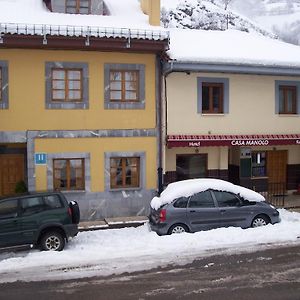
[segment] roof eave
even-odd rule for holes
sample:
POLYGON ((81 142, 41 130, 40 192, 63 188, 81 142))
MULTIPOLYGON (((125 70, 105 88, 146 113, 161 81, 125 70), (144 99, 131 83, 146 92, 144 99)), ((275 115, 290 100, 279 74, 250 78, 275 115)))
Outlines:
POLYGON ((168 48, 168 39, 162 40, 118 38, 114 37, 113 38, 103 37, 104 38, 97 37, 53 36, 30 35, 20 34, 5 34, 1 36, 0 48, 11 48, 34 49, 76 50, 95 51, 123 51, 127 52, 160 53, 166 51, 168 48))
POLYGON ((217 63, 188 62, 171 61, 164 63, 163 71, 166 75, 173 72, 188 72, 186 73, 195 72, 204 72, 221 73, 242 74, 265 75, 288 76, 300 76, 300 67, 278 66, 257 65, 243 64, 217 63))

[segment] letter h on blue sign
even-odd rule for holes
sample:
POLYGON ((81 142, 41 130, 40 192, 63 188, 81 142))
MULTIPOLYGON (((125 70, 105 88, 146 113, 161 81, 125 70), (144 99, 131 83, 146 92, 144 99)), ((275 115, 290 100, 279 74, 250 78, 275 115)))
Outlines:
POLYGON ((39 165, 44 164, 46 164, 47 160, 47 156, 46 153, 35 153, 35 164, 39 165))

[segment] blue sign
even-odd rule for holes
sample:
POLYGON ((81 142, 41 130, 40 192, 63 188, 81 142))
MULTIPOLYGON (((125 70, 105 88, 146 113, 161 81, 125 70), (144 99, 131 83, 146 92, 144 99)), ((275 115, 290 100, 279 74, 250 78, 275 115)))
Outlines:
POLYGON ((47 154, 45 153, 35 153, 35 164, 38 165, 45 165, 47 162, 47 154))

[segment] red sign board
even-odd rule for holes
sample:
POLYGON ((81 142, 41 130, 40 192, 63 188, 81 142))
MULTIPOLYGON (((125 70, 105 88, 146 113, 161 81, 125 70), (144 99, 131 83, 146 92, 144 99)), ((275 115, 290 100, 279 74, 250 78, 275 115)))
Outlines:
POLYGON ((300 134, 290 134, 286 135, 173 135, 167 136, 167 145, 169 148, 176 147, 195 147, 218 146, 234 146, 243 147, 264 146, 287 145, 300 145, 300 134))

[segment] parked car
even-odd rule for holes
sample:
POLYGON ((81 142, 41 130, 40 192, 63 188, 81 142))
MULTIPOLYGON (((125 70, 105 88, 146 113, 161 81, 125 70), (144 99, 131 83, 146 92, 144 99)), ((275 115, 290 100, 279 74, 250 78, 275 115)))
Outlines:
POLYGON ((7 247, 29 245, 33 245, 43 250, 50 250, 61 251, 70 238, 76 236, 78 232, 78 225, 80 218, 80 213, 78 205, 75 201, 68 202, 63 194, 59 192, 44 192, 42 193, 30 193, 0 198, 0 248, 7 247))
POLYGON ((149 222, 151 229, 160 235, 187 232, 193 232, 221 227, 228 227, 232 226, 245 228, 263 226, 270 223, 274 224, 280 221, 279 213, 275 207, 265 201, 263 196, 253 191, 222 180, 214 179, 191 179, 170 184, 162 193, 160 197, 154 197, 151 202, 151 211, 149 217, 149 222))

